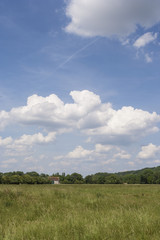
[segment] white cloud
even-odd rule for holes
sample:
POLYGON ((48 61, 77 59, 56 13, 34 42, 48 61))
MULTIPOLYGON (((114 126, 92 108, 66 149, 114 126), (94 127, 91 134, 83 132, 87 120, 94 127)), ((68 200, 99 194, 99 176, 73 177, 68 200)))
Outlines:
POLYGON ((158 0, 117 0, 70 0, 68 3, 66 10, 66 14, 71 20, 66 29, 67 32, 72 33, 79 35, 88 37, 99 36, 104 36, 108 37, 113 36, 119 36, 117 37, 127 36, 136 31, 137 25, 139 25, 145 28, 149 28, 160 21, 160 1, 158 0))
POLYGON ((137 157, 141 159, 147 159, 151 158, 151 159, 157 156, 155 155, 158 153, 160 153, 160 146, 157 146, 151 143, 150 144, 146 146, 142 146, 141 151, 139 152, 137 157))
POLYGON ((121 42, 123 46, 128 45, 130 43, 130 39, 122 39, 121 42))
POLYGON ((132 141, 136 140, 136 139, 151 133, 158 131, 158 129, 155 125, 156 122, 160 121, 160 116, 155 113, 150 113, 146 111, 139 109, 135 109, 132 107, 123 107, 119 110, 115 110, 110 106, 102 104, 99 109, 95 112, 89 114, 81 120, 80 119, 80 124, 81 128, 86 128, 85 131, 86 134, 92 136, 98 136, 105 141, 112 141, 120 140, 123 144, 123 140, 132 141))
POLYGON ((107 152, 113 149, 113 146, 112 145, 108 145, 96 144, 95 146, 95 150, 97 153, 102 152, 107 152))
POLYGON ((115 166, 122 165, 122 164, 128 166, 128 161, 126 161, 127 160, 131 158, 131 156, 122 146, 121 148, 117 146, 111 145, 105 145, 97 143, 92 149, 87 149, 81 146, 76 147, 71 151, 63 155, 58 155, 53 157, 52 160, 49 164, 49 166, 54 168, 55 169, 61 168, 62 169, 70 171, 70 169, 75 169, 75 171, 79 171, 79 169, 84 170, 88 175, 89 171, 91 173, 101 171, 116 171, 115 166), (112 166, 115 170, 111 169, 112 166), (125 159, 125 162, 123 160, 125 159))
POLYGON ((12 137, 9 137, 2 139, 2 137, 0 137, 0 149, 1 147, 4 151, 4 154, 8 156, 17 156, 24 155, 28 154, 34 145, 39 144, 46 144, 55 140, 56 133, 55 132, 51 132, 47 134, 49 135, 44 136, 40 133, 35 134, 31 135, 27 135, 25 134, 21 136, 21 137, 17 139, 13 139, 12 137))
POLYGON ((13 139, 10 137, 4 138, 4 140, 1 136, 0 139, 0 148, 2 146, 6 146, 11 143, 12 143, 13 139))
MULTIPOLYGON (((81 91, 71 91, 70 95, 73 99, 73 103, 65 103, 54 94, 47 97, 43 97, 35 95, 30 96, 27 101, 27 105, 11 109, 11 111, 7 113, 9 122, 13 124, 21 124, 31 126, 42 127, 49 130, 48 136, 44 136, 40 133, 32 135, 27 135, 25 134, 14 142, 19 148, 23 145, 38 143, 47 143, 54 140, 56 135, 76 129, 89 137, 91 142, 93 140, 100 143, 113 143, 118 141, 122 144, 130 141, 134 141, 148 134, 156 132, 160 129, 156 126, 160 119, 160 115, 154 112, 152 113, 139 109, 135 109, 130 106, 125 106, 118 110, 115 110, 110 103, 102 103, 99 96, 87 90, 81 91)), ((0 145, 5 144, 5 141, 11 141, 11 139, 4 140, 0 139, 0 145)))
POLYGON ((16 145, 31 145, 36 144, 47 143, 51 142, 55 140, 55 134, 56 136, 55 132, 51 132, 46 136, 44 136, 40 133, 39 133, 32 135, 27 135, 25 134, 20 137, 20 138, 15 140, 14 143, 16 145))
POLYGON ((9 119, 9 114, 5 111, 0 111, 0 130, 3 130, 8 123, 9 119))
POLYGON ((151 63, 152 62, 152 58, 149 56, 150 55, 146 53, 145 55, 145 59, 147 63, 151 63))
POLYGON ((68 153, 66 157, 69 158, 74 158, 72 159, 81 158, 85 158, 91 156, 91 154, 94 152, 92 150, 88 150, 84 149, 80 146, 77 146, 74 150, 68 153))
POLYGON ((99 162, 103 164, 108 164, 114 162, 118 159, 130 159, 131 157, 132 156, 122 149, 116 146, 108 145, 96 144, 93 150, 84 149, 82 146, 77 146, 76 148, 65 155, 63 155, 55 156, 54 159, 55 160, 61 163, 62 162, 67 163, 68 165, 68 161, 73 163, 73 160, 78 160, 78 162, 92 161, 93 162, 99 162))
POLYGON ((155 33, 155 34, 151 32, 148 32, 146 33, 140 37, 134 42, 133 46, 137 48, 145 47, 146 45, 154 41, 157 37, 157 33, 155 33))
POLYGON ((10 113, 10 117, 16 121, 21 123, 26 124, 38 125, 43 127, 55 129, 59 129, 66 128, 71 127, 75 127, 78 120, 89 112, 96 108, 101 102, 99 96, 93 93, 86 90, 81 91, 71 91, 70 94, 74 102, 73 104, 65 104, 54 94, 47 97, 43 97, 35 95, 30 96, 27 101, 27 105, 17 108, 13 108, 10 113))
POLYGON ((131 157, 131 155, 126 152, 127 151, 121 150, 120 152, 114 155, 114 158, 126 159, 130 159, 131 157))

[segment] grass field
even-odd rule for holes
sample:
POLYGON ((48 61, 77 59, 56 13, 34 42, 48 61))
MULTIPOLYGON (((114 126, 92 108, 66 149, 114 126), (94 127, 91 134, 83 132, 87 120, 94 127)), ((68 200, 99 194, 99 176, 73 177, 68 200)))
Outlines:
POLYGON ((160 185, 16 185, 0 185, 0 240, 58 240, 109 240, 159 240, 160 238, 160 185))

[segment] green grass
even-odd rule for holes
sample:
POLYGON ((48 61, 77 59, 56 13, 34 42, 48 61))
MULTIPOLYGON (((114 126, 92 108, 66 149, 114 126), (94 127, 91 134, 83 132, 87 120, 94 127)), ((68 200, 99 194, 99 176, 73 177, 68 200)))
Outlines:
POLYGON ((70 240, 118 240, 160 240, 160 185, 16 185, 0 185, 0 240, 70 240))

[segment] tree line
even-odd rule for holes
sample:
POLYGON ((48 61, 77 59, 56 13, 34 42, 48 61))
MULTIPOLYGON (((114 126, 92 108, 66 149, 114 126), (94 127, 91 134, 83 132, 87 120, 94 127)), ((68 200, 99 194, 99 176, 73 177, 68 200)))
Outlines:
POLYGON ((12 172, 0 173, 0 184, 48 184, 52 182, 49 179, 49 175, 47 174, 41 173, 43 174, 39 174, 36 172, 30 172, 24 173, 21 171, 14 171, 12 172))
MULTIPOLYGON (((65 173, 60 174, 58 173, 52 174, 51 176, 59 177, 61 185, 62 184, 125 184, 123 183, 130 184, 160 184, 160 165, 159 167, 151 168, 147 168, 135 171, 130 171, 115 173, 98 173, 90 175, 88 175, 85 177, 78 173, 74 173, 65 175, 65 173)), ((34 171, 25 173, 21 171, 14 171, 12 172, 0 173, 0 184, 51 184, 50 175, 43 173, 40 174, 34 171)))

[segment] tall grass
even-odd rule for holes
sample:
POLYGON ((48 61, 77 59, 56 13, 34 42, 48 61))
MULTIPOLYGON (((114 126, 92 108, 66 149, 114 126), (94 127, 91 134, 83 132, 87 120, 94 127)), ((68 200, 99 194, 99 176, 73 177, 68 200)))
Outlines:
POLYGON ((160 185, 31 185, 20 185, 16 186, 10 185, 0 185, 0 240, 70 240, 128 240, 160 240, 160 185))

